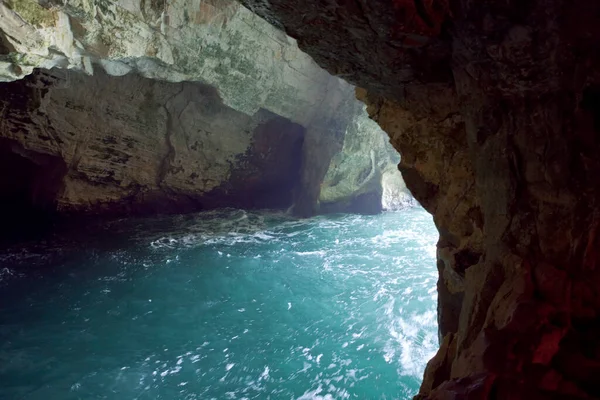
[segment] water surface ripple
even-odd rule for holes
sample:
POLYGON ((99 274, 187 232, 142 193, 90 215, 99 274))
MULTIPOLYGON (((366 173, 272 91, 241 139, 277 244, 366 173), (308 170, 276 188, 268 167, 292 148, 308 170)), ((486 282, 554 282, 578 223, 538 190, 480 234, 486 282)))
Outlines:
POLYGON ((435 243, 438 237, 429 215, 420 208, 375 216, 333 215, 297 221, 280 214, 224 210, 194 215, 109 223, 93 240, 76 242, 75 249, 51 265, 29 270, 13 262, 24 255, 4 254, 0 258, 0 399, 54 400, 83 399, 409 399, 417 392, 426 362, 437 348, 435 243))

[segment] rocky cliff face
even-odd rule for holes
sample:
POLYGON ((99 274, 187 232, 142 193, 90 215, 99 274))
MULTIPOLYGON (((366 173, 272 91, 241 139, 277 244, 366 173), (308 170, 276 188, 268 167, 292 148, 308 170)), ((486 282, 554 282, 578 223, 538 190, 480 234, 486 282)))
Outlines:
POLYGON ((402 156, 401 169, 408 188, 433 215, 441 236, 438 244, 440 351, 429 364, 419 399, 590 399, 600 397, 595 377, 600 365, 598 271, 600 257, 598 232, 600 135, 600 56, 596 42, 600 36, 600 3, 581 0, 483 1, 329 1, 243 0, 249 8, 288 32, 320 65, 362 87, 359 95, 369 106, 370 115, 385 129, 402 156))
MULTIPOLYGON (((378 127, 368 126, 364 106, 353 98, 353 88, 340 79, 332 77, 297 48, 296 42, 237 3, 229 0, 169 2, 103 1, 36 2, 29 0, 11 0, 0 4, 0 79, 4 82, 0 96, 3 123, 0 127, 1 151, 8 154, 5 169, 17 162, 28 166, 19 185, 4 183, 11 204, 30 204, 41 210, 57 208, 61 212, 126 213, 181 212, 219 206, 287 208, 293 205, 297 215, 308 216, 320 211, 350 211, 369 212, 381 206, 383 172, 391 177, 392 186, 402 188, 402 182, 385 150, 386 140, 378 127), (40 157, 57 165, 51 179, 43 178, 40 157), (371 142, 378 158, 375 163, 362 142, 371 142), (43 195, 37 195, 36 182, 43 182, 43 195)), ((406 197, 406 189, 396 193, 406 197)))
POLYGON ((321 212, 351 211, 365 213, 379 213, 382 209, 391 210, 396 210, 413 205, 413 200, 402 179, 398 179, 398 170, 397 165, 400 161, 398 154, 389 144, 387 135, 382 135, 380 126, 368 118, 368 114, 362 112, 364 105, 359 102, 353 102, 353 109, 349 114, 353 116, 346 128, 342 149, 333 157, 320 189, 320 195, 319 199, 321 212))
MULTIPOLYGON (((364 88, 358 95, 369 105, 369 113, 387 132, 402 156, 401 171, 414 196, 432 213, 440 233, 438 252, 441 349, 427 369, 420 398, 515 399, 600 398, 595 378, 600 364, 598 313, 599 215, 600 56, 597 44, 600 33, 600 3, 586 0, 454 0, 341 1, 337 0, 243 0, 250 9, 300 41, 298 45, 327 70, 364 88)), ((329 158, 354 146, 342 138, 351 122, 338 120, 324 110, 353 108, 339 82, 331 81, 279 32, 229 1, 143 2, 139 1, 71 0, 65 2, 13 0, 0 4, 2 76, 5 81, 21 78, 35 68, 66 67, 89 73, 99 68, 116 77, 131 72, 166 81, 199 81, 218 89, 224 106, 253 117, 260 107, 305 128, 297 210, 301 215, 314 212, 324 182, 322 203, 334 203, 345 197, 344 185, 336 180, 336 171, 346 168, 339 159, 328 174, 329 158)), ((40 205, 60 192, 61 177, 78 164, 54 151, 32 151, 26 139, 3 138, 1 153, 5 169, 16 165, 28 184, 24 189, 19 178, 3 177, 15 203, 25 191, 40 205)), ((167 163, 154 163, 158 176, 183 188, 187 184, 169 168, 184 165, 169 155, 167 163)), ((353 179, 368 189, 373 163, 370 157, 353 179)), ((37 129, 18 120, 8 130, 14 134, 37 129)), ((29 103, 21 108, 36 118, 51 118, 29 103)), ((46 89, 33 82, 38 104, 45 104, 46 89)), ((179 103, 160 97, 156 104, 181 110, 179 103)), ((52 142, 53 132, 45 132, 30 143, 52 142)), ((162 161, 175 141, 159 150, 162 161)))
MULTIPOLYGON (((3 159, 6 172, 12 170, 19 174, 20 168, 11 167, 11 159, 47 170, 36 158, 38 154, 54 159, 60 166, 50 180, 35 176, 31 180, 24 177, 20 180, 24 199, 52 208, 54 201, 60 212, 90 212, 133 213, 186 211, 223 206, 251 208, 285 208, 293 205, 293 193, 300 181, 304 127, 263 110, 250 116, 223 105, 214 89, 203 84, 159 82, 133 75, 111 78, 99 72, 93 76, 61 71, 44 72, 40 71, 20 81, 4 84, 0 102, 4 114, 0 132, 3 139, 2 150, 11 157, 3 159), (39 184, 47 191, 37 194, 39 184)), ((7 172, 4 177, 12 179, 7 172)))

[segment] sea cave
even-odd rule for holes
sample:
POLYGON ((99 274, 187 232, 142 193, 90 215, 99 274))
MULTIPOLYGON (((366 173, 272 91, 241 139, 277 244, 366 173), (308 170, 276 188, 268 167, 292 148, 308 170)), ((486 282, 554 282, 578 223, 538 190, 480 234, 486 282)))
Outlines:
POLYGON ((587 0, 152 0, 4 0, 0 5, 0 246, 0 398, 5 399, 473 399, 600 399, 595 381, 600 365, 599 237, 600 153, 600 3, 587 0))

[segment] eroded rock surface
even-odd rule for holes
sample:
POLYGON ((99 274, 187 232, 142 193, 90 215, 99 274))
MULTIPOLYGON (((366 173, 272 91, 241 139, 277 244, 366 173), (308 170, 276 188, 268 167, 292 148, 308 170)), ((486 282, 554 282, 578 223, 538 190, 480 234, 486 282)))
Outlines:
POLYGON ((346 128, 342 149, 332 159, 320 189, 320 212, 340 212, 377 213, 386 210, 397 210, 412 206, 414 201, 402 179, 398 179, 398 165, 400 158, 396 151, 389 145, 387 136, 381 134, 381 129, 376 123, 369 119, 367 114, 362 112, 364 105, 360 102, 351 102, 353 109, 348 111, 353 117, 346 128))
POLYGON ((213 88, 201 84, 160 82, 132 75, 116 78, 98 72, 93 76, 57 70, 50 72, 38 72, 23 80, 3 85, 0 100, 3 121, 0 127, 5 166, 3 176, 23 176, 19 180, 21 187, 8 191, 35 205, 41 201, 48 208, 55 202, 59 212, 105 212, 117 213, 178 212, 223 206, 250 208, 286 208, 293 204, 295 191, 300 181, 304 127, 263 110, 250 117, 223 104, 213 88), (20 162, 39 168, 40 173, 26 177, 20 162), (60 160, 52 173, 49 159, 60 160))
POLYGON ((226 206, 285 208, 293 204, 296 215, 309 216, 318 212, 339 211, 369 212, 380 208, 382 193, 381 175, 386 172, 399 190, 390 194, 408 196, 393 165, 396 161, 386 155, 384 134, 369 121, 363 105, 354 99, 353 87, 338 78, 333 78, 298 48, 294 40, 232 0, 165 2, 89 0, 67 2, 12 0, 0 3, 0 81, 13 81, 34 74, 23 82, 3 85, 4 123, 0 135, 28 151, 61 158, 68 166, 54 200, 62 211, 156 212, 173 210, 186 211, 219 205, 226 206), (370 148, 383 157, 375 163, 360 140, 371 142, 370 148), (50 72, 34 72, 38 68, 55 68, 50 72), (64 75, 58 68, 78 71, 64 75))
POLYGON ((599 317, 599 210, 600 62, 600 3, 578 0, 497 1, 438 0, 332 1, 243 0, 248 7, 298 40, 299 46, 325 68, 362 87, 359 95, 369 106, 370 116, 382 126, 402 155, 401 170, 408 187, 423 206, 431 212, 441 235, 438 247, 440 332, 442 347, 426 371, 420 399, 599 399, 600 392, 594 378, 600 364, 599 317))

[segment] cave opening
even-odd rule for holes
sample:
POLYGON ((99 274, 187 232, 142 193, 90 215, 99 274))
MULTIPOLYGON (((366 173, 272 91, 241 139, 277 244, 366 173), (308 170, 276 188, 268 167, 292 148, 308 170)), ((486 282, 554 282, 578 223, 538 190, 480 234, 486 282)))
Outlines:
MULTIPOLYGON (((9 398, 105 398, 108 390, 126 398, 289 398, 299 400, 345 398, 410 398, 420 384, 415 361, 430 358, 424 342, 438 345, 432 308, 437 293, 441 344, 424 377, 417 399, 597 399, 599 280, 600 88, 600 2, 585 0, 498 1, 399 0, 387 1, 303 0, 99 1, 79 2, 0 0, 0 78, 3 90, 12 84, 29 86, 13 99, 0 89, 0 135, 22 143, 18 154, 42 166, 31 152, 63 157, 70 168, 57 195, 62 210, 81 214, 111 211, 125 220, 100 223, 96 244, 82 231, 75 239, 74 257, 48 270, 65 272, 38 281, 11 279, 14 269, 1 258, 0 285, 8 300, 2 303, 1 351, 0 385, 9 398), (260 108, 304 127, 300 178, 294 175, 293 206, 288 210, 213 210, 201 215, 176 213, 204 208, 206 195, 216 190, 250 205, 258 195, 262 204, 286 205, 268 184, 232 194, 231 176, 255 177, 279 172, 276 164, 258 172, 248 156, 260 108), (395 204, 373 136, 362 129, 351 86, 331 77, 324 69, 359 86, 357 93, 403 157, 400 169, 414 196, 434 217, 439 233, 427 231, 432 219, 421 209, 371 215, 395 204), (38 75, 32 68, 58 67, 64 79, 38 75), (149 219, 132 219, 133 214, 151 215, 149 219)), ((4 179, 12 203, 39 207, 35 178, 41 171, 9 152, 7 159, 22 167, 21 180, 4 179)), ((16 259, 33 252, 32 247, 7 255, 16 259)))
MULTIPOLYGON (((13 360, 0 370, 0 386, 9 398, 95 398, 113 394, 125 398, 205 399, 289 398, 293 399, 410 398, 418 393, 426 363, 438 348, 436 244, 438 235, 430 215, 419 206, 404 183, 398 168, 400 159, 387 134, 370 117, 365 104, 355 98, 355 86, 319 67, 293 40, 232 0, 201 2, 201 11, 180 10, 170 2, 140 4, 143 13, 116 26, 126 42, 131 21, 142 24, 135 31, 156 36, 147 49, 143 42, 113 44, 109 36, 94 36, 128 11, 115 8, 106 0, 96 11, 105 24, 89 38, 93 43, 72 65, 64 48, 53 64, 21 65, 20 48, 12 45, 12 36, 0 34, 0 57, 11 64, 4 72, 8 81, 0 83, 0 159, 2 207, 15 228, 3 229, 15 241, 0 251, 0 290, 6 300, 0 313, 0 340, 5 339, 0 359, 13 360), (97 54, 119 54, 145 48, 144 57, 103 58, 97 54), (29 233, 48 225, 41 234, 19 240, 16 229, 29 233), (161 20, 160 29, 144 20, 161 20)), ((96 22, 81 20, 87 13, 68 14, 76 8, 57 11, 59 21, 75 35, 86 35, 96 22)), ((43 9, 28 9, 17 21, 38 12, 36 23, 52 24, 56 17, 43 18, 43 9)), ((79 37, 76 46, 92 43, 79 37)))
MULTIPOLYGON (((25 376, 17 363, 0 372, 0 379, 10 396, 42 396, 54 400, 72 392, 88 397, 103 395, 107 382, 115 382, 120 394, 172 398, 174 391, 193 397, 200 393, 212 398, 281 396, 302 399, 320 396, 372 398, 378 396, 409 398, 417 393, 426 363, 438 348, 435 249, 438 234, 428 213, 416 205, 397 168, 399 158, 385 133, 368 118, 363 104, 351 98, 334 117, 324 111, 315 123, 299 123, 264 109, 248 115, 223 104, 214 88, 193 82, 171 83, 151 80, 134 74, 119 77, 39 70, 30 78, 3 86, 22 93, 20 85, 34 86, 34 117, 9 119, 5 124, 18 132, 26 121, 31 134, 51 130, 76 157, 64 159, 62 154, 49 155, 40 150, 47 140, 0 140, 2 206, 16 227, 29 234, 53 220, 58 200, 70 212, 57 214, 73 223, 0 251, 0 289, 11 304, 2 312, 4 335, 11 340, 5 354, 15 358, 20 351, 33 358, 34 377, 25 376), (299 219, 293 207, 302 198, 318 211, 299 219), (50 344, 34 355, 31 344, 43 340, 50 344), (39 369, 48 365, 56 374, 47 378, 39 369), (83 349, 91 356, 83 358, 72 349, 83 349), (38 146, 37 152, 25 148, 22 143, 38 146), (77 201, 88 209, 76 209, 77 201)), ((329 76, 343 95, 352 95, 354 88, 329 76)), ((15 239, 14 230, 4 230, 15 239)))
POLYGON ((201 200, 206 209, 230 207, 252 210, 287 210, 294 206, 300 187, 302 174, 303 148, 306 130, 302 125, 262 109, 253 116, 258 122, 252 132, 253 141, 250 148, 244 153, 236 157, 236 165, 227 181, 209 193, 201 200))
POLYGON ((39 233, 48 228, 56 215, 57 197, 62 187, 62 181, 67 169, 64 161, 60 158, 27 151, 18 143, 9 139, 0 138, 0 204, 2 223, 2 229, 0 229, 0 237, 4 239, 19 239, 34 232, 39 233))

